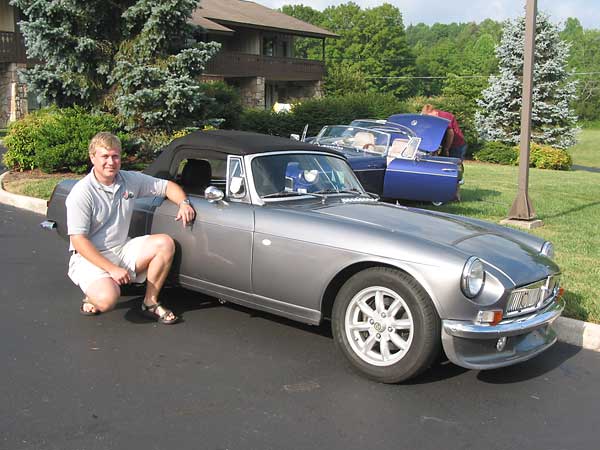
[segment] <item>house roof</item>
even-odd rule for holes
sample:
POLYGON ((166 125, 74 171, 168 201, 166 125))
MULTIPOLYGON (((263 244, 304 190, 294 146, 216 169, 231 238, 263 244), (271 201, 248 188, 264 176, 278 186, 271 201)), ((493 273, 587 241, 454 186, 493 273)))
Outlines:
POLYGON ((198 7, 192 14, 192 22, 210 31, 225 32, 229 30, 228 26, 233 25, 277 31, 284 31, 291 34, 322 38, 339 36, 334 33, 274 10, 250 1, 242 0, 201 0, 198 7), (215 25, 222 29, 213 28, 215 25))

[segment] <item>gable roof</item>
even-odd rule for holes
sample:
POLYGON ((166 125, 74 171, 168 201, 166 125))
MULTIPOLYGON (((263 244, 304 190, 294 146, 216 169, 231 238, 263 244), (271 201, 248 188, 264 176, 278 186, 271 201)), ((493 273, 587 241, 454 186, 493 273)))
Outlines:
POLYGON ((192 14, 192 22, 210 31, 224 32, 231 31, 228 26, 233 25, 277 31, 284 31, 290 34, 322 38, 339 36, 329 31, 253 2, 244 0, 201 0, 198 7, 192 14), (222 29, 213 28, 214 24, 222 29))

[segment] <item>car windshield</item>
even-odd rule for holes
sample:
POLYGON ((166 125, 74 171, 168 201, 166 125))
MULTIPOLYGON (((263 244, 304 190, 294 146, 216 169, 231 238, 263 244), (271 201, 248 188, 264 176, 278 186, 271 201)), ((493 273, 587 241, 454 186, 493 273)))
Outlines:
POLYGON ((251 163, 252 174, 257 193, 263 198, 282 198, 306 195, 337 194, 366 195, 360 183, 345 160, 331 155, 313 153, 286 153, 254 157, 251 163))
POLYGON ((353 120, 350 124, 350 126, 374 129, 392 134, 393 138, 395 134, 407 139, 411 137, 416 137, 416 133, 409 128, 403 125, 398 124, 384 120, 364 119, 360 119, 358 120, 353 120))
POLYGON ((385 154, 390 144, 390 134, 379 130, 349 126, 326 126, 320 132, 315 141, 317 145, 342 147, 383 155, 385 154))

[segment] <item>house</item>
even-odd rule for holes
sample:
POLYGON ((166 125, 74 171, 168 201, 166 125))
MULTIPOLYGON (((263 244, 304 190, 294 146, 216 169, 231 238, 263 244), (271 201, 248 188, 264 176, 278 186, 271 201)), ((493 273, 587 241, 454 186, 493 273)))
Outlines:
POLYGON ((241 91, 243 104, 249 107, 270 108, 275 102, 286 103, 295 99, 320 96, 322 92, 322 83, 325 73, 324 51, 326 38, 336 38, 336 34, 250 1, 240 0, 202 0, 192 16, 192 23, 198 26, 201 39, 205 41, 216 41, 222 44, 221 50, 209 61, 204 75, 206 79, 218 79, 235 86, 241 91), (311 60, 294 57, 294 41, 299 38, 309 38, 321 40, 323 50, 321 60, 311 60))
POLYGON ((5 127, 8 123, 24 116, 28 110, 27 90, 24 84, 19 82, 17 71, 27 66, 27 60, 23 38, 18 29, 19 12, 9 4, 9 0, 0 0, 0 128, 5 127))
MULTIPOLYGON (((276 102, 284 103, 297 99, 320 96, 322 92, 322 83, 325 73, 324 51, 326 38, 335 38, 336 34, 250 1, 240 0, 202 0, 192 16, 191 22, 196 26, 195 36, 198 41, 216 41, 222 44, 221 51, 210 60, 203 76, 206 81, 221 80, 237 87, 241 91, 243 104, 250 107, 269 108, 276 102), (322 43, 323 52, 320 60, 311 60, 294 57, 294 41, 299 38, 319 39, 322 43)), ((29 108, 26 86, 19 81, 17 72, 32 62, 27 60, 23 37, 18 29, 19 11, 9 4, 9 0, 0 0, 0 128, 25 115, 29 108)))

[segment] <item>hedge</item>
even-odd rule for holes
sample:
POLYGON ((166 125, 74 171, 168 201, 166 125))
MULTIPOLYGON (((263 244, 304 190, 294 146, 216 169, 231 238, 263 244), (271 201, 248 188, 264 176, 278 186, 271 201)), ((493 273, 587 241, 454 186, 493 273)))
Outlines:
POLYGON ((301 133, 304 127, 308 124, 308 135, 316 135, 323 125, 346 124, 355 119, 366 118, 385 118, 393 114, 407 112, 406 104, 398 100, 391 94, 355 93, 343 96, 304 100, 294 106, 291 112, 278 113, 257 109, 247 109, 240 116, 240 129, 262 133, 287 137, 292 133, 301 133))
POLYGON ((4 165, 13 170, 22 170, 38 168, 47 173, 66 171, 82 173, 88 170, 90 166, 88 151, 88 145, 91 138, 100 131, 108 131, 117 135, 122 141, 125 155, 133 143, 129 135, 123 132, 118 119, 110 114, 90 113, 78 107, 60 109, 55 106, 37 111, 10 125, 4 141, 7 151, 3 159, 4 165))
MULTIPOLYGON (((570 170, 572 163, 572 159, 570 155, 567 151, 549 146, 542 145, 535 143, 531 143, 529 166, 542 169, 565 170, 570 170)), ((519 161, 519 148, 511 145, 500 142, 487 142, 483 146, 473 157, 478 161, 508 165, 517 165, 519 161)))

